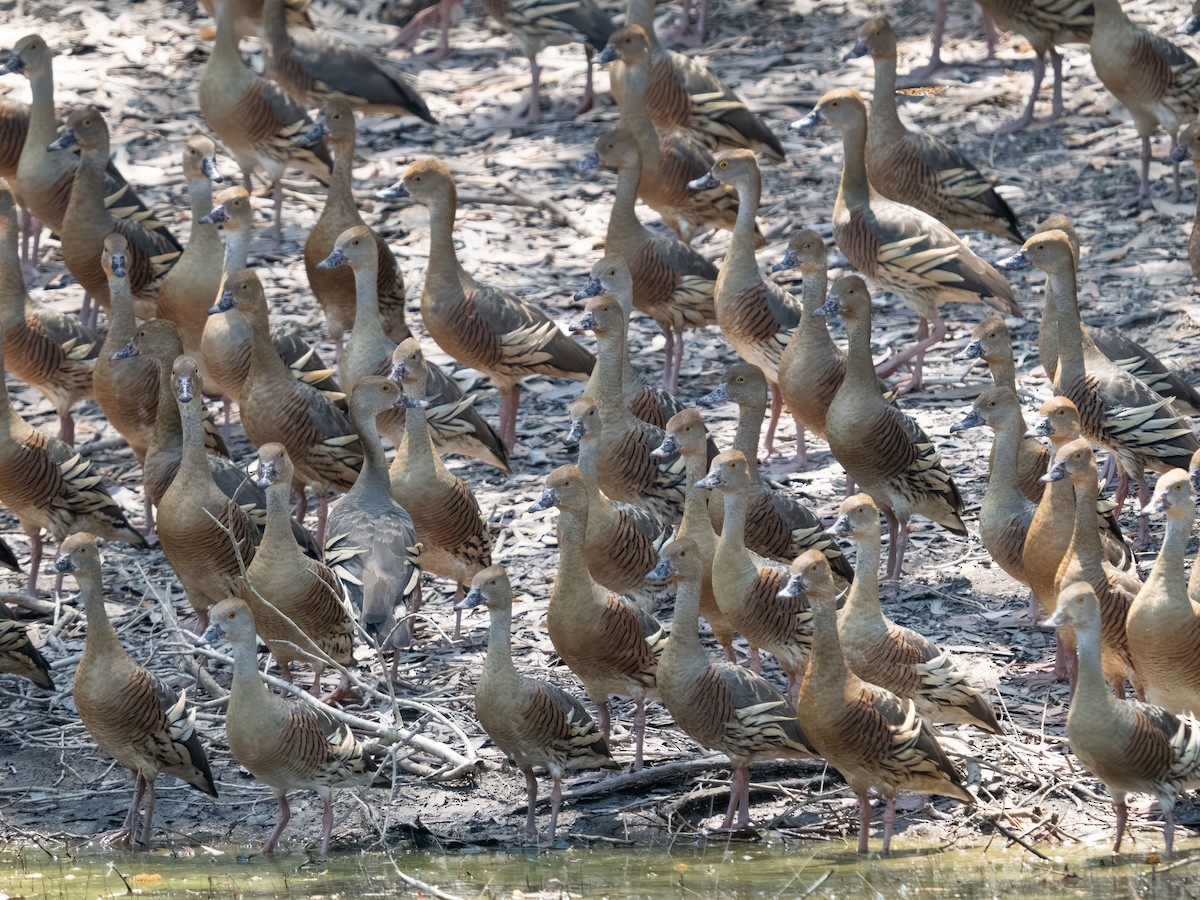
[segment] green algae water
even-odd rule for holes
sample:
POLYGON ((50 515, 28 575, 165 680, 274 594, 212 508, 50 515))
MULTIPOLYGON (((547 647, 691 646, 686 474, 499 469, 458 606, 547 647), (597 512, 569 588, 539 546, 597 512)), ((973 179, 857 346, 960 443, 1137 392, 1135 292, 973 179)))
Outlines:
POLYGON ((728 843, 711 840, 707 845, 649 849, 575 849, 535 852, 339 853, 322 862, 299 851, 267 859, 236 847, 199 847, 181 854, 162 849, 146 853, 111 852, 86 848, 67 852, 52 847, 10 846, 0 853, 0 899, 144 897, 248 898, 429 897, 438 893, 467 898, 652 898, 943 897, 951 898, 1087 896, 1093 900, 1151 896, 1196 896, 1200 891, 1200 850, 1190 857, 1185 846, 1171 868, 1135 853, 1113 862, 1103 840, 1060 848, 1061 854, 1047 863, 1018 848, 1005 849, 997 842, 988 847, 942 849, 900 846, 891 858, 863 857, 841 846, 824 843, 728 843))

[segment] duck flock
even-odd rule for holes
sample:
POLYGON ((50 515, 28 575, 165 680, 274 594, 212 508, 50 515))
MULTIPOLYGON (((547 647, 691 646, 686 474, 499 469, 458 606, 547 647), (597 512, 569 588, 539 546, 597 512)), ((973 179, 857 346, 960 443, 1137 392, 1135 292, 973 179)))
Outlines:
MULTIPOLYGON (((580 45, 587 55, 582 111, 605 101, 591 70, 604 65, 618 110, 601 133, 555 132, 607 224, 581 279, 540 304, 461 263, 459 237, 473 173, 451 155, 374 158, 357 139, 362 118, 404 117, 416 133, 445 128, 387 49, 354 44, 354 22, 309 0, 205 0, 215 26, 186 98, 193 129, 176 147, 191 210, 153 208, 113 162, 113 137, 129 126, 97 96, 62 110, 55 103, 55 60, 70 52, 35 31, 13 39, 0 66, 0 345, 0 501, 18 525, 0 563, 27 576, 18 612, 0 602, 0 670, 33 683, 0 691, 5 704, 59 690, 99 749, 133 774, 135 796, 121 827, 101 841, 149 848, 160 774, 218 797, 209 751, 217 744, 277 797, 280 815, 262 850, 273 853, 290 819, 289 793, 314 790, 323 802, 321 854, 331 846, 337 788, 400 787, 402 740, 357 728, 366 680, 397 679, 412 648, 463 640, 462 612, 484 605, 490 620, 485 658, 468 669, 478 724, 525 776, 528 818, 516 841, 552 847, 569 772, 646 766, 647 704, 661 703, 679 732, 730 759, 729 802, 720 831, 751 829, 751 764, 767 760, 825 760, 859 801, 858 851, 868 852, 873 794, 882 800, 882 852, 890 851, 900 791, 942 796, 951 810, 1001 817, 1005 801, 963 766, 1023 734, 967 662, 886 614, 903 586, 929 575, 909 536, 923 520, 935 526, 919 542, 979 540, 994 566, 1030 601, 1025 627, 1055 630, 1052 678, 1068 684, 1068 750, 1111 794, 1119 853, 1133 793, 1158 800, 1166 855, 1174 849, 1174 802, 1200 780, 1200 565, 1187 563, 1200 478, 1197 389, 1125 332, 1086 323, 1089 231, 1055 208, 1027 209, 956 146, 955 127, 913 129, 897 107, 897 87, 939 72, 947 3, 937 4, 930 64, 900 74, 897 30, 885 15, 845 15, 844 58, 870 57, 874 83, 823 90, 790 122, 759 116, 702 56, 667 50, 665 43, 704 44, 709 0, 683 5, 679 34, 659 40, 652 0, 609 11, 592 0, 484 0, 485 10, 530 61, 525 105, 502 123, 514 148, 543 130, 540 54, 549 46, 580 45), (161 591, 186 596, 192 641, 233 652, 195 684, 139 665, 178 634, 160 628, 135 649, 110 621, 114 556, 137 561, 158 548, 169 567, 161 591), (514 598, 539 590, 498 523, 554 510, 544 630, 571 679, 551 678, 513 651, 514 598), (927 354, 986 362, 991 379, 949 429, 990 452, 985 474, 964 484, 929 429, 942 380, 924 381, 927 354), (795 166, 796 133, 829 146, 805 168, 839 188, 831 209, 812 204, 781 225, 763 203, 763 172, 795 166), (136 492, 116 491, 110 470, 76 448, 74 412, 92 401, 140 474, 136 492), (369 200, 417 207, 428 256, 418 290, 408 254, 363 218, 369 200), (780 469, 799 474, 827 450, 846 489, 835 516, 820 517, 780 469), (36 621, 40 576, 55 576, 55 596, 82 608, 83 655, 63 657, 59 626, 36 621), (298 247, 285 171, 318 181, 320 213, 298 247), (881 341, 871 325, 886 297, 917 315, 913 342, 881 341), (580 385, 546 394, 563 426, 561 442, 530 424, 523 393, 545 394, 547 380, 580 385), (49 270, 80 298, 78 315, 27 292, 49 270), (614 757, 612 697, 633 701, 631 753, 614 757), (453 591, 454 633, 428 628, 437 583, 453 591), (536 478, 541 498, 526 509, 503 484, 530 486, 549 453, 572 461, 536 478), (57 437, 28 423, 28 386, 58 417, 57 437), (262 646, 283 677, 308 689, 282 695, 262 679, 262 646), (272 263, 303 259, 307 285, 278 285, 272 263), (701 353, 724 373, 705 395, 690 374, 701 353), (551 780, 549 830, 537 830, 538 772, 551 780), (737 405, 737 429, 728 443, 715 426, 721 404, 737 405), (295 307, 320 309, 323 328, 295 328, 295 307), (475 491, 487 487, 510 507, 485 516, 475 491), (755 252, 786 232, 787 252, 760 261, 755 252), (497 421, 479 411, 496 391, 497 421), (644 341, 641 315, 662 334, 644 341), (951 328, 970 339, 947 351, 951 328), (261 72, 243 53, 260 48, 261 72)), ((1095 81, 1127 112, 1142 143, 1135 208, 1181 199, 1180 164, 1200 159, 1200 67, 1187 34, 1200 20, 1179 15, 1180 35, 1147 30, 1118 0, 979 0, 990 56, 999 27, 1034 50, 1033 86, 1024 114, 1001 124, 994 139, 1017 143, 1073 126, 1063 88, 1063 53, 1090 55, 1095 81), (1047 59, 1055 75, 1048 120, 1037 117, 1047 59), (1160 128, 1167 136, 1156 155, 1174 169, 1164 186, 1150 175, 1160 128)), ((398 44, 441 24, 430 67, 452 54, 454 0, 414 9, 398 44)), ((1167 231, 1200 279, 1200 228, 1167 231)), ((1172 330, 1184 367, 1200 368, 1194 324, 1172 330)))

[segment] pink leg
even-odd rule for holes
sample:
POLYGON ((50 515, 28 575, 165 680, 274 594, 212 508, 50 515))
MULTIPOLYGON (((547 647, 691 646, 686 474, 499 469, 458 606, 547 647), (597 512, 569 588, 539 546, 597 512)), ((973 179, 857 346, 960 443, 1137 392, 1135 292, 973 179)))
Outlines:
POLYGON ((584 98, 576 111, 576 115, 584 113, 592 109, 594 104, 593 71, 593 61, 594 51, 590 45, 585 44, 584 47, 587 61, 586 74, 586 81, 584 98))
POLYGON ((324 669, 323 665, 322 667, 314 669, 314 677, 309 692, 311 696, 319 699, 321 694, 321 679, 324 669))
POLYGON ((197 611, 196 634, 203 635, 207 629, 209 624, 209 610, 206 606, 204 609, 197 611))
POLYGON ((860 826, 860 831, 857 851, 861 854, 867 854, 869 845, 869 834, 871 818, 871 808, 867 792, 858 793, 860 826))
POLYGON ((1163 830, 1165 845, 1165 849, 1164 858, 1168 859, 1171 858, 1173 850, 1173 842, 1175 830, 1172 805, 1165 802, 1160 798, 1160 805, 1164 820, 1163 830))
POLYGON ((149 848, 151 844, 152 832, 152 825, 156 800, 155 784, 157 779, 143 779, 145 786, 145 813, 140 842, 143 846, 149 848))
MULTIPOLYGON (((914 378, 916 385, 920 386, 919 374, 925 350, 944 340, 947 330, 945 324, 939 319, 935 324, 933 332, 926 337, 921 336, 927 332, 927 323, 922 319, 917 332, 918 340, 915 344, 907 348, 876 367, 876 374, 881 378, 892 374, 914 357, 918 357, 918 363, 914 378)), ((905 390, 913 390, 912 382, 905 390)))
POLYGON ((1114 807, 1116 815, 1115 834, 1115 838, 1112 851, 1115 854, 1119 853, 1123 837, 1127 822, 1128 810, 1127 804, 1123 800, 1119 803, 1114 801, 1114 807))
MULTIPOLYGON (((677 375, 673 378, 672 371, 675 353, 675 344, 677 337, 674 331, 664 327, 663 331, 665 338, 663 376, 663 389, 668 392, 673 393, 677 390, 677 375)), ((680 341, 683 336, 679 336, 680 341)))
POLYGON ((283 189, 280 181, 276 180, 273 186, 274 216, 272 230, 272 237, 276 247, 282 243, 283 225, 282 227, 283 189))
POLYGON ((643 753, 646 718, 644 700, 636 701, 634 724, 635 728, 635 757, 632 771, 640 771, 643 767, 643 753))
POLYGON ((1033 83, 1031 93, 1026 107, 1021 116, 1000 126, 997 130, 997 135, 1005 135, 1020 131, 1033 121, 1037 98, 1045 72, 1045 57, 1039 54, 1034 61, 1033 83))
POLYGON ((926 65, 913 70, 908 73, 908 78, 922 78, 930 76, 941 68, 944 64, 941 58, 941 51, 948 11, 947 6, 947 0, 937 0, 932 37, 932 43, 930 60, 926 65))
POLYGON ((887 798, 883 815, 884 829, 883 836, 882 855, 887 856, 890 852, 890 842, 893 830, 895 818, 895 796, 887 798))
POLYGON ((890 580, 898 585, 902 578, 903 572, 902 568, 909 537, 907 523, 905 522, 898 522, 896 542, 897 550, 897 556, 894 570, 891 575, 890 580))
MULTIPOLYGON (((1138 514, 1138 526, 1136 538, 1132 545, 1133 550, 1141 550, 1150 544, 1149 520, 1146 514, 1138 514)), ((1152 499, 1152 493, 1144 472, 1137 482, 1139 503, 1142 511, 1146 510, 1152 499)))
POLYGON ((40 529, 36 533, 29 534, 30 544, 30 551, 29 570, 27 578, 27 593, 36 597, 37 578, 39 573, 44 544, 40 529))
POLYGON ((145 483, 143 483, 144 518, 146 525, 146 531, 143 533, 149 543, 157 543, 157 538, 153 505, 145 483))
POLYGON ((537 842, 536 817, 537 795, 537 781, 531 766, 523 769, 526 781, 527 795, 527 813, 525 831, 525 838, 528 844, 536 846, 537 842))
POLYGON ((85 292, 81 304, 79 315, 80 321, 88 328, 95 329, 98 316, 98 306, 91 294, 85 292))
POLYGON ((60 429, 58 435, 58 439, 70 446, 74 445, 75 431, 74 422, 72 414, 69 410, 60 415, 60 429))
POLYGON ((606 744, 611 744, 611 718, 608 701, 597 702, 598 715, 600 722, 601 731, 604 736, 606 744))
POLYGON ((501 393, 500 422, 500 436, 506 448, 511 453, 515 445, 516 437, 516 422, 520 400, 518 384, 501 393))
POLYGON ((530 59, 531 71, 531 83, 529 95, 529 105, 527 113, 527 123, 531 125, 541 124, 542 120, 540 105, 540 80, 541 68, 535 56, 530 59))
POLYGON ((1147 134, 1142 137, 1141 144, 1141 171, 1139 191, 1137 197, 1139 206, 1148 209, 1151 205, 1149 183, 1149 170, 1151 158, 1151 152, 1150 136, 1147 134))
POLYGON ((276 827, 269 836, 263 846, 262 852, 265 856, 273 854, 279 839, 291 818, 290 806, 286 794, 277 794, 279 805, 279 813, 276 827))
POLYGON ((333 824, 333 807, 332 798, 331 796, 324 801, 323 812, 323 822, 322 837, 320 853, 321 857, 325 858, 328 854, 333 824))
POLYGON ((556 835, 557 819, 561 805, 562 797, 561 777, 555 776, 553 780, 551 795, 551 803, 550 818, 548 834, 548 841, 551 847, 555 844, 556 835))
POLYGON ((725 816, 719 830, 729 830, 733 824, 735 815, 739 810, 741 793, 740 786, 744 767, 733 765, 730 786, 730 795, 725 816))
POLYGON ((806 431, 804 423, 799 418, 794 418, 796 433, 796 449, 793 461, 793 466, 799 471, 806 471, 808 463, 806 441, 806 431))
POLYGON ((731 639, 726 642, 722 642, 721 645, 726 661, 737 665, 737 658, 732 643, 731 639))
POLYGON ((1063 98, 1062 56, 1053 46, 1049 51, 1054 77, 1052 108, 1051 120, 1064 116, 1065 109, 1063 98))
POLYGON ((774 438, 783 405, 782 396, 777 383, 768 380, 770 391, 770 416, 765 443, 765 453, 767 457, 772 455, 774 447, 774 438))
POLYGON ((685 348, 686 340, 684 332, 680 332, 676 337, 673 352, 671 373, 672 381, 672 392, 677 392, 685 348))
POLYGON ((900 528, 899 521, 890 509, 885 508, 884 513, 888 526, 888 555, 885 570, 885 578, 890 581, 893 577, 893 572, 896 567, 897 552, 899 540, 898 535, 900 528))
POLYGON ((324 547, 326 521, 328 513, 328 496, 324 491, 320 491, 318 498, 317 531, 316 538, 318 547, 324 547))
MULTIPOLYGON (((462 610, 456 610, 455 626, 453 634, 453 639, 457 641, 461 638, 461 626, 462 610)), ((456 607, 466 594, 466 586, 460 583, 457 587, 456 592, 452 600, 452 605, 456 607)))
POLYGON ((999 36, 996 24, 992 16, 986 11, 981 10, 982 14, 982 22, 987 48, 987 54, 986 58, 990 60, 995 58, 996 50, 999 36))
POLYGON ((739 767, 739 788, 737 796, 738 814, 736 820, 738 830, 744 830, 750 826, 750 800, 749 796, 750 782, 750 774, 748 764, 739 767))
POLYGON ((761 663, 761 656, 758 647, 751 645, 748 660, 748 667, 756 674, 761 675, 762 664, 761 663))

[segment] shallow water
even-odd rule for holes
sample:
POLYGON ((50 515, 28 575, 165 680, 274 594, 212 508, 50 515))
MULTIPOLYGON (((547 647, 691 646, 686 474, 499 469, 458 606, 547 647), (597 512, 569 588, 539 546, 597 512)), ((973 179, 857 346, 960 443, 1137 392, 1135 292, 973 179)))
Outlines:
POLYGON ((978 847, 946 850, 901 846, 891 858, 862 857, 842 846, 825 843, 730 843, 711 841, 707 846, 677 845, 670 849, 576 849, 548 851, 414 853, 340 853, 322 863, 302 853, 287 853, 270 860, 233 846, 132 853, 85 849, 66 852, 29 845, 0 851, 0 898, 85 898, 129 896, 156 897, 382 897, 417 892, 396 870, 460 897, 730 898, 920 896, 965 897, 1086 895, 1097 900, 1146 896, 1195 896, 1200 889, 1200 858, 1167 871, 1135 853, 1114 864, 1101 843, 1067 846, 1052 863, 1038 860, 1022 850, 978 847))

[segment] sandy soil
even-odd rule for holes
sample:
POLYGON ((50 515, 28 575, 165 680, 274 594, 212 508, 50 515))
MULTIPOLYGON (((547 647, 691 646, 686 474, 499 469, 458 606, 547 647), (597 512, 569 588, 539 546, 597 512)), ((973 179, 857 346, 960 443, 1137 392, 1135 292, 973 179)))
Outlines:
MULTIPOLYGON (((577 46, 544 53, 548 125, 520 133, 491 125, 521 98, 529 70, 511 43, 472 5, 453 27, 457 51, 443 62, 392 50, 388 57, 415 78, 442 126, 370 118, 361 125, 357 191, 366 217, 396 247, 410 288, 412 324, 427 254, 427 215, 419 205, 384 210, 371 198, 414 158, 439 153, 459 176, 461 260, 474 273, 542 303, 565 324, 580 312, 571 298, 600 252, 612 179, 582 180, 569 166, 618 115, 610 103, 572 121, 585 64, 577 46)), ((1185 166, 1185 205, 1165 202, 1168 169, 1155 163, 1155 209, 1135 210, 1138 140, 1124 110, 1095 82, 1085 48, 1066 51, 1070 116, 1012 137, 991 138, 995 125, 1020 111, 1028 89, 1031 55, 1020 37, 1005 36, 996 60, 986 60, 975 6, 953 3, 947 68, 935 92, 903 101, 903 116, 953 140, 998 181, 1027 228, 1051 212, 1066 212, 1078 222, 1086 255, 1079 288, 1088 320, 1123 329, 1195 381, 1199 364, 1195 286, 1184 257, 1195 177, 1185 166)), ((1021 626, 1026 594, 991 562, 975 534, 963 540, 918 521, 910 548, 907 580, 886 611, 958 653, 993 695, 1010 735, 1001 740, 950 727, 946 739, 991 809, 1007 808, 1005 827, 1048 850, 1057 839, 1096 837, 1112 820, 1105 792, 1064 753, 1065 688, 1036 683, 1053 648, 1050 637, 1021 626)), ((210 22, 190 3, 110 3, 93 4, 5 3, 0 48, 38 28, 55 48, 59 105, 100 104, 113 126, 116 159, 143 196, 186 237, 187 212, 178 160, 181 141, 203 125, 195 94, 207 46, 195 33, 210 22)), ((783 136, 790 161, 764 167, 764 266, 777 259, 795 222, 827 228, 842 152, 832 131, 798 139, 785 126, 832 86, 870 89, 870 64, 840 62, 859 22, 882 7, 879 3, 799 0, 789 4, 715 3, 712 44, 702 54, 783 136)), ((473 778, 445 783, 407 776, 391 792, 338 800, 337 847, 370 847, 379 837, 441 847, 510 841, 522 822, 523 783, 474 722, 470 700, 483 648, 484 617, 468 618, 462 642, 450 643, 449 586, 435 582, 416 649, 401 660, 398 695, 435 705, 463 730, 483 764, 473 778)), ((117 826, 128 804, 129 779, 89 742, 74 713, 68 687, 84 634, 69 591, 53 615, 29 626, 55 665, 56 695, 0 678, 0 834, 85 836, 117 826)), ((542 621, 556 567, 552 519, 525 514, 548 469, 571 458, 559 441, 577 384, 534 381, 525 389, 513 477, 461 459, 453 467, 474 487, 496 533, 496 559, 509 567, 520 594, 513 635, 521 667, 577 692, 575 678, 555 660, 542 621)), ((677 839, 716 825, 727 798, 728 771, 674 729, 664 708, 651 708, 647 774, 573 787, 561 831, 578 840, 650 843, 677 839)), ((177 784, 162 784, 157 822, 161 839, 179 848, 211 841, 259 842, 274 819, 272 798, 230 759, 217 706, 202 694, 201 724, 223 795, 215 802, 177 784)), ((137 659, 191 687, 166 632, 160 595, 186 615, 186 604, 160 553, 108 546, 110 609, 137 659)), ((756 771, 754 820, 784 838, 838 840, 857 829, 852 800, 834 772, 817 765, 774 765, 756 771)), ((951 437, 947 427, 986 383, 986 372, 950 362, 954 341, 929 356, 925 391, 904 401, 937 442, 966 500, 973 528, 985 481, 989 438, 979 430, 951 437)), ((300 247, 323 201, 318 184, 289 180, 285 242, 279 252, 253 252, 279 317, 323 341, 323 322, 305 283, 300 247)), ((139 472, 93 404, 79 415, 79 446, 99 467, 132 517, 140 515, 139 472)), ((843 476, 823 445, 810 444, 810 470, 790 473, 784 456, 770 461, 772 476, 830 522, 843 492, 843 476)), ((901 817, 903 834, 953 842, 986 836, 996 816, 940 801, 901 817)), ((1030 321, 1016 332, 1018 367, 1030 414, 1050 391, 1032 346, 1041 305, 1042 277, 1013 279, 1030 321)), ((679 393, 689 401, 713 388, 735 355, 715 331, 692 339, 679 393)), ((330 0, 316 0, 316 16, 363 43, 380 46, 394 34, 367 3, 356 16, 330 0)), ((902 67, 925 61, 930 1, 887 3, 902 39, 902 67)), ((40 300, 74 310, 80 297, 50 239, 30 289, 40 300)), ((911 340, 916 318, 891 299, 877 309, 876 356, 911 340)), ((311 841, 320 826, 316 797, 297 797, 290 841, 311 841)), ((661 336, 641 318, 630 331, 640 366, 657 367, 661 336)), ((1132 14, 1165 34, 1177 25, 1175 6, 1134 0, 1132 14)), ((23 415, 53 432, 53 411, 30 389, 14 392, 23 415)), ((480 409, 495 420, 496 393, 476 372, 461 370, 458 377, 480 388, 480 409)), ((1158 815, 1140 806, 1138 849, 1157 846, 1158 815)), ((980 310, 960 308, 949 313, 954 340, 964 339, 980 310)), ((971 243, 987 259, 1007 254, 1011 246, 983 234, 971 243)), ((733 407, 711 414, 720 443, 732 439, 733 407)), ((23 556, 28 545, 10 516, 0 513, 4 536, 23 556)), ((696 246, 719 262, 728 237, 709 233, 696 246)), ((26 83, 10 76, 0 82, 9 97, 26 98, 26 83)), ((620 705, 615 719, 624 733, 633 709, 620 705)), ((446 727, 428 726, 431 737, 457 741, 446 727)), ((6 574, 2 587, 18 590, 21 579, 6 574)), ((242 437, 233 449, 245 459, 251 450, 242 437)), ((381 719, 378 706, 357 713, 381 719)), ((364 661, 362 678, 379 676, 364 661)))

